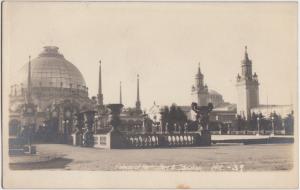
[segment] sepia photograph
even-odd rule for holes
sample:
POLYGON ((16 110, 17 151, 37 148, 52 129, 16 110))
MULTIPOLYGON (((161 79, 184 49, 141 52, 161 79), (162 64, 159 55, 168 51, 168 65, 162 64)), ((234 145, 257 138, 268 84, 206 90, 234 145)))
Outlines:
POLYGON ((6 188, 214 188, 298 188, 298 13, 298 2, 183 2, 143 1, 139 2, 75 1, 2 1, 2 171, 3 177, 2 186, 6 188))

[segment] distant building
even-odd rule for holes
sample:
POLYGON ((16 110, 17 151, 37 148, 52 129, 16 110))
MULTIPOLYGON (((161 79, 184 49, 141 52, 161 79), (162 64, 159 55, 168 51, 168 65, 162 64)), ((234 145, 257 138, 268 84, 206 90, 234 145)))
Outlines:
MULTIPOLYGON (((236 106, 237 105, 224 102, 223 96, 215 90, 209 89, 207 85, 205 84, 204 86, 204 76, 202 73, 199 65, 198 71, 195 77, 196 81, 194 86, 192 86, 192 93, 193 99, 197 102, 199 106, 206 106, 209 104, 207 103, 212 103, 214 107, 213 111, 210 114, 211 121, 212 120, 214 120, 222 122, 229 122, 235 119, 236 115, 236 106)), ((195 113, 191 110, 191 106, 187 106, 179 106, 186 114, 189 120, 195 120, 195 113)))
POLYGON ((221 94, 214 90, 207 88, 209 87, 205 84, 204 83, 204 76, 202 73, 199 64, 197 75, 196 73, 195 80, 195 85, 192 86, 192 99, 200 106, 207 106, 209 102, 210 103, 214 103, 212 104, 216 107, 223 104, 224 102, 223 97, 221 94))
POLYGON ((192 94, 193 98, 197 103, 200 106, 206 106, 208 104, 209 98, 208 88, 206 84, 204 84, 204 76, 201 72, 200 65, 199 63, 198 71, 195 77, 195 85, 192 86, 192 94))
POLYGON ((226 103, 226 102, 214 108, 212 112, 210 114, 210 121, 216 121, 226 123, 232 123, 236 118, 236 104, 226 103))
POLYGON ((58 50, 60 48, 53 46, 46 46, 42 52, 38 56, 38 57, 31 60, 22 67, 16 78, 11 86, 11 91, 9 97, 10 104, 9 105, 10 128, 12 133, 16 133, 20 127, 26 125, 23 115, 23 110, 26 104, 33 104, 35 107, 32 123, 37 131, 41 127, 47 128, 43 130, 53 134, 58 134, 65 133, 67 128, 71 128, 74 113, 77 113, 83 110, 91 109, 92 105, 92 101, 88 96, 88 88, 82 75, 79 70, 62 55, 58 50))
MULTIPOLYGON (((202 73, 199 65, 197 73, 195 79, 195 85, 192 86, 192 98, 198 105, 202 106, 206 106, 210 103, 212 103, 214 107, 213 111, 210 114, 210 120, 213 121, 232 123, 236 116, 236 105, 226 102, 225 103, 222 95, 216 91, 208 88, 208 87, 204 82, 204 76, 202 73)), ((160 121, 161 117, 161 112, 163 112, 166 106, 158 105, 154 103, 147 111, 148 117, 154 121, 160 121)), ((191 105, 177 105, 186 115, 188 120, 196 120, 196 113, 191 109, 191 105)))
MULTIPOLYGON (((144 115, 142 110, 141 109, 141 105, 139 87, 139 75, 137 75, 137 96, 136 105, 134 108, 128 107, 124 107, 121 112, 120 117, 122 125, 122 129, 120 130, 127 131, 145 131, 145 115, 144 115)), ((120 85, 120 103, 122 103, 122 91, 121 82, 120 85)))
POLYGON ((209 102, 213 103, 214 107, 216 107, 220 106, 224 103, 223 96, 221 94, 214 90, 210 89, 208 91, 209 95, 208 98, 208 102, 209 102))
POLYGON ((251 108, 257 107, 259 104, 259 86, 258 77, 256 73, 252 74, 252 61, 249 59, 247 51, 247 47, 245 47, 245 56, 243 61, 242 59, 242 63, 241 66, 242 70, 241 75, 239 74, 237 75, 236 80, 236 85, 238 94, 237 109, 237 114, 241 115, 247 119, 251 117, 251 108))
POLYGON ((163 111, 164 107, 164 106, 157 105, 155 101, 152 106, 148 109, 147 110, 146 112, 148 116, 152 121, 156 122, 160 122, 161 120, 161 112, 163 111))
POLYGON ((237 110, 237 114, 242 116, 243 118, 247 119, 251 118, 252 113, 260 114, 260 113, 266 117, 269 117, 271 113, 276 113, 284 117, 285 117, 293 111, 293 105, 261 105, 259 102, 259 86, 258 77, 256 73, 252 74, 252 62, 248 56, 247 47, 245 47, 245 56, 243 61, 241 65, 242 69, 242 73, 237 75, 236 80, 236 84, 238 95, 237 110))
MULTIPOLYGON (((139 89, 139 75, 137 75, 137 98, 135 107, 123 107, 120 114, 121 123, 121 127, 120 130, 127 131, 134 130, 134 128, 140 128, 136 130, 141 130, 144 123, 144 119, 145 117, 141 108, 140 94, 139 89)), ((98 92, 98 98, 97 113, 95 117, 96 123, 96 129, 99 131, 103 130, 101 129, 106 129, 110 127, 109 124, 109 114, 110 110, 103 103, 103 99, 102 84, 101 61, 100 63, 99 71, 98 92)), ((119 103, 123 105, 122 98, 122 82, 120 82, 119 91, 119 103)))
POLYGON ((251 113, 261 114, 266 117, 270 117, 271 113, 275 113, 283 117, 283 118, 286 117, 293 112, 293 105, 260 105, 251 109, 251 113))

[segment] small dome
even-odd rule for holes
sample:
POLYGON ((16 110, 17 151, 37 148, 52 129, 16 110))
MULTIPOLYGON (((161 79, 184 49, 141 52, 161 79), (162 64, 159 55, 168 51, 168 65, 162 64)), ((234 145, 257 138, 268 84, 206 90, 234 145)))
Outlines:
POLYGON ((221 94, 214 90, 210 89, 208 91, 210 95, 214 95, 223 96, 221 94))
MULTIPOLYGON (((31 60, 31 79, 32 87, 47 87, 70 88, 74 88, 84 90, 86 89, 86 84, 84 79, 81 73, 73 64, 66 60, 62 54, 60 54, 58 50, 60 48, 53 46, 46 46, 42 52, 40 53, 38 57, 31 60)), ((21 84, 26 87, 27 83, 28 71, 28 61, 21 69, 20 76, 18 80, 17 79, 17 84, 21 84)))

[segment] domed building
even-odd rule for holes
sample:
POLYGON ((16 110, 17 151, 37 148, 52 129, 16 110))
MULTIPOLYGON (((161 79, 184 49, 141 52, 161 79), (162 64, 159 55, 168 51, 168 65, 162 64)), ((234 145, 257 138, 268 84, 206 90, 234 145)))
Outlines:
MULTIPOLYGON (((195 80, 195 85, 192 86, 192 98, 195 103, 196 101, 198 105, 202 106, 206 106, 208 103, 212 103, 214 107, 213 111, 210 114, 210 120, 212 121, 216 121, 226 123, 230 123, 235 119, 236 109, 236 105, 224 101, 222 94, 212 89, 209 89, 207 85, 205 84, 204 83, 204 76, 202 73, 199 64, 197 75, 196 73, 195 80)), ((187 116, 187 117, 192 119, 193 120, 195 119, 195 115, 193 111, 192 112, 190 106, 181 106, 183 111, 184 109, 187 116)))
POLYGON ((208 102, 214 103, 212 104, 216 107, 218 107, 220 105, 224 103, 223 96, 218 92, 214 90, 210 89, 208 91, 209 96, 208 94, 208 102))
POLYGON ((26 63, 21 69, 18 76, 11 85, 9 114, 10 120, 10 131, 14 133, 24 120, 23 114, 24 106, 29 103, 34 105, 34 117, 35 130, 42 126, 45 128, 49 127, 56 128, 56 133, 63 129, 62 125, 67 123, 69 126, 72 122, 72 116, 79 111, 93 108, 92 107, 92 103, 88 96, 88 88, 80 71, 72 63, 65 59, 63 55, 57 50, 60 48, 53 46, 46 46, 42 52, 35 58, 26 63))
POLYGON ((200 64, 199 63, 198 71, 195 77, 195 85, 192 86, 192 98, 195 103, 196 101, 198 105, 203 106, 207 106, 208 103, 213 103, 214 107, 216 107, 224 103, 223 96, 215 90, 209 89, 208 88, 207 84, 204 84, 204 76, 201 71, 200 66, 200 64))

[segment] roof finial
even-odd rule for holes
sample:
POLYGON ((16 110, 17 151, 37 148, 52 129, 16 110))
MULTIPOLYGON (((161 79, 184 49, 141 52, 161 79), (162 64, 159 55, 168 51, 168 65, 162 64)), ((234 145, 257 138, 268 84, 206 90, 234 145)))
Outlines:
POLYGON ((248 60, 250 58, 248 58, 247 45, 245 47, 245 59, 248 60))
POLYGON ((199 61, 198 64, 198 74, 201 74, 200 63, 199 61))

